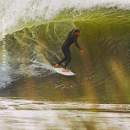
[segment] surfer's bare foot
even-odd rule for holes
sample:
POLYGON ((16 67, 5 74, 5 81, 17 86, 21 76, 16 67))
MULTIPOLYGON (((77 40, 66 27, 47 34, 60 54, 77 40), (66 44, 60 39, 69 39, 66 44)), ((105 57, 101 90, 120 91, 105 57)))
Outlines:
POLYGON ((64 69, 63 67, 62 72, 68 72, 70 71, 65 68, 64 69))
POLYGON ((58 64, 57 64, 55 65, 53 66, 55 67, 62 67, 58 64))

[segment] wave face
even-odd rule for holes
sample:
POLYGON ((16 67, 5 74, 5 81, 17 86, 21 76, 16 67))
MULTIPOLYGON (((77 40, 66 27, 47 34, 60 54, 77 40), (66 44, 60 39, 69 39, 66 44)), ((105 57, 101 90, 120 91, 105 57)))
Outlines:
MULTIPOLYGON (((101 0, 74 0, 76 1, 70 0, 63 1, 57 0, 45 0, 41 2, 40 0, 35 1, 31 0, 24 1, 20 0, 19 1, 15 0, 12 2, 9 0, 5 0, 0 2, 1 10, 2 12, 0 18, 6 17, 5 23, 6 27, 5 30, 7 34, 5 38, 6 42, 7 58, 6 57, 7 70, 4 72, 0 70, 0 86, 1 88, 5 87, 9 85, 14 81, 22 77, 31 77, 46 76, 54 73, 52 65, 56 63, 64 57, 61 50, 61 46, 70 30, 74 28, 78 28, 82 31, 78 41, 80 45, 84 50, 84 54, 82 57, 79 53, 79 51, 75 46, 71 47, 72 61, 68 67, 77 74, 77 79, 85 85, 105 86, 116 85, 121 87, 126 85, 126 92, 128 89, 130 74, 129 75, 130 67, 130 43, 129 45, 130 37, 130 3, 126 0, 123 1, 119 0, 106 0, 105 2, 101 0)), ((0 61, 1 61, 0 65, 2 69, 2 62, 3 52, 1 48, 0 52, 1 56, 0 61)), ((1 36, 0 46, 2 49, 2 45, 3 41, 1 36)), ((1 25, 0 32, 3 33, 4 31, 1 25)), ((2 25, 4 23, 0 23, 2 25)))

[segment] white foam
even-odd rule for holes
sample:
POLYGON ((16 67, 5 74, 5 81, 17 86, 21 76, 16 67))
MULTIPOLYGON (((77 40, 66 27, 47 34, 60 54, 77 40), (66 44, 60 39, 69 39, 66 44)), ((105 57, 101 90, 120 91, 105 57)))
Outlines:
MULTIPOLYGON (((43 20, 49 20, 56 16, 59 12, 65 9, 68 9, 73 8, 80 11, 80 10, 93 7, 97 5, 102 6, 111 7, 116 6, 120 8, 126 9, 130 9, 130 1, 128 0, 63 0, 65 1, 59 0, 24 0, 26 1, 20 0, 1 0, 0 3, 0 7, 1 11, 0 16, 0 21, 5 17, 7 18, 7 21, 5 21, 6 27, 8 29, 8 33, 10 33, 17 30, 23 26, 27 23, 31 21, 39 22, 43 20), (15 27, 15 30, 11 29, 11 27, 15 27), (18 24, 20 20, 22 21, 20 22, 22 23, 18 24)), ((0 28, 0 33, 3 32, 2 22, 0 22, 0 28)))
POLYGON ((6 66, 6 71, 3 71, 2 68, 1 70, 2 66, 0 62, 0 89, 3 88, 7 87, 10 83, 11 85, 12 80, 10 74, 10 70, 9 66, 6 66))
POLYGON ((32 77, 43 76, 41 77, 45 76, 44 77, 53 73, 54 73, 53 67, 51 66, 49 62, 45 61, 47 62, 39 62, 37 59, 33 60, 29 60, 28 58, 29 63, 30 62, 32 63, 27 65, 26 64, 22 63, 24 64, 21 64, 19 69, 15 69, 11 75, 12 75, 14 81, 14 77, 16 79, 20 78, 17 76, 32 77))
POLYGON ((14 81, 18 80, 21 76, 24 77, 22 76, 27 77, 32 77, 43 76, 41 77, 45 76, 44 77, 49 75, 53 73, 54 73, 53 67, 51 66, 49 62, 47 62, 47 61, 43 63, 44 62, 39 62, 39 61, 35 59, 36 60, 30 60, 28 61, 32 63, 28 65, 22 64, 21 63, 20 68, 13 70, 13 68, 11 69, 8 65, 7 63, 6 66, 6 71, 3 71, 2 68, 2 64, 0 61, 0 89, 5 88, 9 85, 10 85, 12 81, 14 81))

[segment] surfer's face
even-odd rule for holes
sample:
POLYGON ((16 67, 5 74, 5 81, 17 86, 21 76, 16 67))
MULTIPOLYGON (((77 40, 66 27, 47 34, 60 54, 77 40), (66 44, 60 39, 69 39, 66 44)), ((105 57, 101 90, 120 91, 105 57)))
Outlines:
POLYGON ((75 35, 78 36, 80 35, 80 32, 76 32, 75 35))
POLYGON ((80 32, 77 32, 77 36, 81 35, 80 34, 80 32))

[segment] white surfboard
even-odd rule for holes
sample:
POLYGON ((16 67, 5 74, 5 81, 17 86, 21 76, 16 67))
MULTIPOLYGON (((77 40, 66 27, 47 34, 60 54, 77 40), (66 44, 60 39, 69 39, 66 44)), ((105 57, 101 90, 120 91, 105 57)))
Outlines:
POLYGON ((67 76, 73 76, 77 74, 75 74, 71 71, 69 69, 69 72, 62 72, 62 69, 64 68, 57 68, 53 67, 53 68, 57 73, 67 76))

